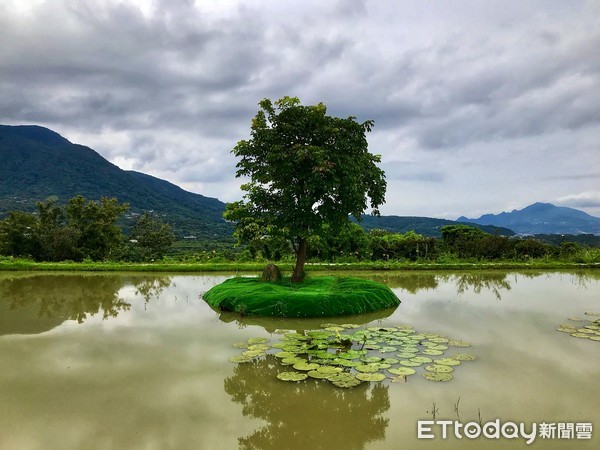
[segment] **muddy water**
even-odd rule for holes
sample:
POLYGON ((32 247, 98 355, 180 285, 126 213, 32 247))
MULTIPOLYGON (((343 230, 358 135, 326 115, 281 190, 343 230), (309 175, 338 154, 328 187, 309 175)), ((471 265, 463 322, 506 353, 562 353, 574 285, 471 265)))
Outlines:
POLYGON ((346 391, 312 379, 298 384, 277 381, 278 363, 273 356, 250 364, 231 364, 227 358, 240 353, 231 344, 259 336, 279 340, 276 329, 306 329, 319 326, 324 320, 294 321, 241 318, 231 314, 218 315, 201 300, 201 293, 232 275, 56 274, 0 273, 0 449, 131 449, 340 448, 351 449, 446 448, 597 448, 600 438, 600 342, 574 338, 555 329, 571 317, 592 318, 584 312, 600 312, 600 271, 582 272, 450 273, 396 272, 362 274, 391 286, 403 302, 396 310, 326 322, 352 322, 367 326, 411 325, 420 332, 430 332, 472 343, 468 351, 478 359, 456 368, 454 380, 443 384, 427 381, 419 372, 404 383, 370 383, 346 391), (538 434, 530 446, 523 437, 509 438, 456 438, 450 424, 446 440, 439 425, 432 426, 431 439, 417 439, 417 421, 434 419, 438 421, 525 423, 528 434, 535 424, 564 424, 563 438, 543 439, 538 434), (577 439, 576 425, 592 423, 592 440, 577 439))

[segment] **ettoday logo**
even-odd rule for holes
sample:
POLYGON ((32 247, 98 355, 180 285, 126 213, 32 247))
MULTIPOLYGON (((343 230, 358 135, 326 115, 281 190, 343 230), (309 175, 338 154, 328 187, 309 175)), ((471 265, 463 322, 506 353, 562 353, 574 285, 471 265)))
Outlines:
POLYGON ((547 439, 592 439, 592 423, 534 423, 527 425, 523 423, 508 422, 502 423, 498 418, 496 420, 482 424, 475 422, 462 423, 457 421, 447 420, 426 420, 417 422, 417 439, 433 439, 439 437, 445 439, 451 434, 458 439, 466 438, 471 439, 483 437, 489 439, 524 439, 528 445, 534 442, 536 438, 547 439))

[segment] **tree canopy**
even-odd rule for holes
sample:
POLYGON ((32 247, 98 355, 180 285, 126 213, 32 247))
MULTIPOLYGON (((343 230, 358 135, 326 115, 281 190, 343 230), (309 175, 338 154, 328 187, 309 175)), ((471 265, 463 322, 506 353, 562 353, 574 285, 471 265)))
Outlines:
POLYGON ((231 152, 241 160, 237 163, 237 177, 248 177, 249 181, 241 186, 244 193, 243 200, 226 205, 225 219, 236 222, 235 235, 239 242, 248 242, 261 237, 278 235, 290 239, 296 253, 296 265, 292 277, 293 281, 301 281, 306 260, 308 240, 311 236, 318 235, 324 226, 334 230, 347 224, 350 214, 359 220, 363 212, 370 206, 373 214, 379 214, 378 208, 385 200, 386 183, 384 173, 377 165, 380 161, 380 156, 369 153, 366 133, 370 131, 374 123, 371 119, 361 123, 351 116, 345 119, 329 116, 323 103, 304 107, 296 97, 284 97, 276 102, 264 98, 259 104, 260 109, 252 121, 250 140, 240 140, 231 152))

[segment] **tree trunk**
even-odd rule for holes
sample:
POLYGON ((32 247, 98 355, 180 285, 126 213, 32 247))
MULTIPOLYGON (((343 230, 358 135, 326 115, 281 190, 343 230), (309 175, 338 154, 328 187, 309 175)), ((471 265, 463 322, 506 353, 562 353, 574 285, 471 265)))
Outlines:
POLYGON ((302 282, 304 278, 304 267, 307 257, 307 248, 308 244, 307 239, 301 238, 298 243, 296 263, 292 276, 291 281, 296 283, 302 282))

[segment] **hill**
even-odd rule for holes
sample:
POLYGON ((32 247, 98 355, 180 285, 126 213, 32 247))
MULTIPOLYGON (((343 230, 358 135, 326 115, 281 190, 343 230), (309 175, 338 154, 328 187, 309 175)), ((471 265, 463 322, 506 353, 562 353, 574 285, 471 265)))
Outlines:
POLYGON ((367 215, 363 215, 360 224, 365 230, 380 229, 397 233, 404 233, 410 231, 414 231, 417 233, 432 237, 441 238, 441 226, 463 224, 477 227, 488 233, 507 236, 511 236, 515 234, 513 231, 507 228, 469 223, 462 223, 444 219, 421 217, 397 216, 381 216, 379 217, 367 215))
POLYGON ((37 126, 0 126, 0 216, 12 210, 34 211, 36 202, 52 198, 62 203, 79 194, 89 199, 99 199, 103 196, 112 197, 130 204, 129 218, 146 210, 153 210, 162 215, 164 220, 170 224, 179 237, 190 235, 212 240, 231 240, 232 226, 223 220, 224 203, 216 199, 188 192, 166 181, 141 173, 123 170, 106 160, 91 148, 73 143, 51 130, 37 126))
POLYGON ((471 219, 461 216, 457 221, 465 222, 483 225, 491 225, 509 228, 520 234, 525 234, 529 235, 538 234, 600 234, 600 218, 592 216, 582 211, 566 207, 558 207, 549 203, 535 203, 520 210, 515 210, 498 214, 486 214, 477 219, 471 219))

